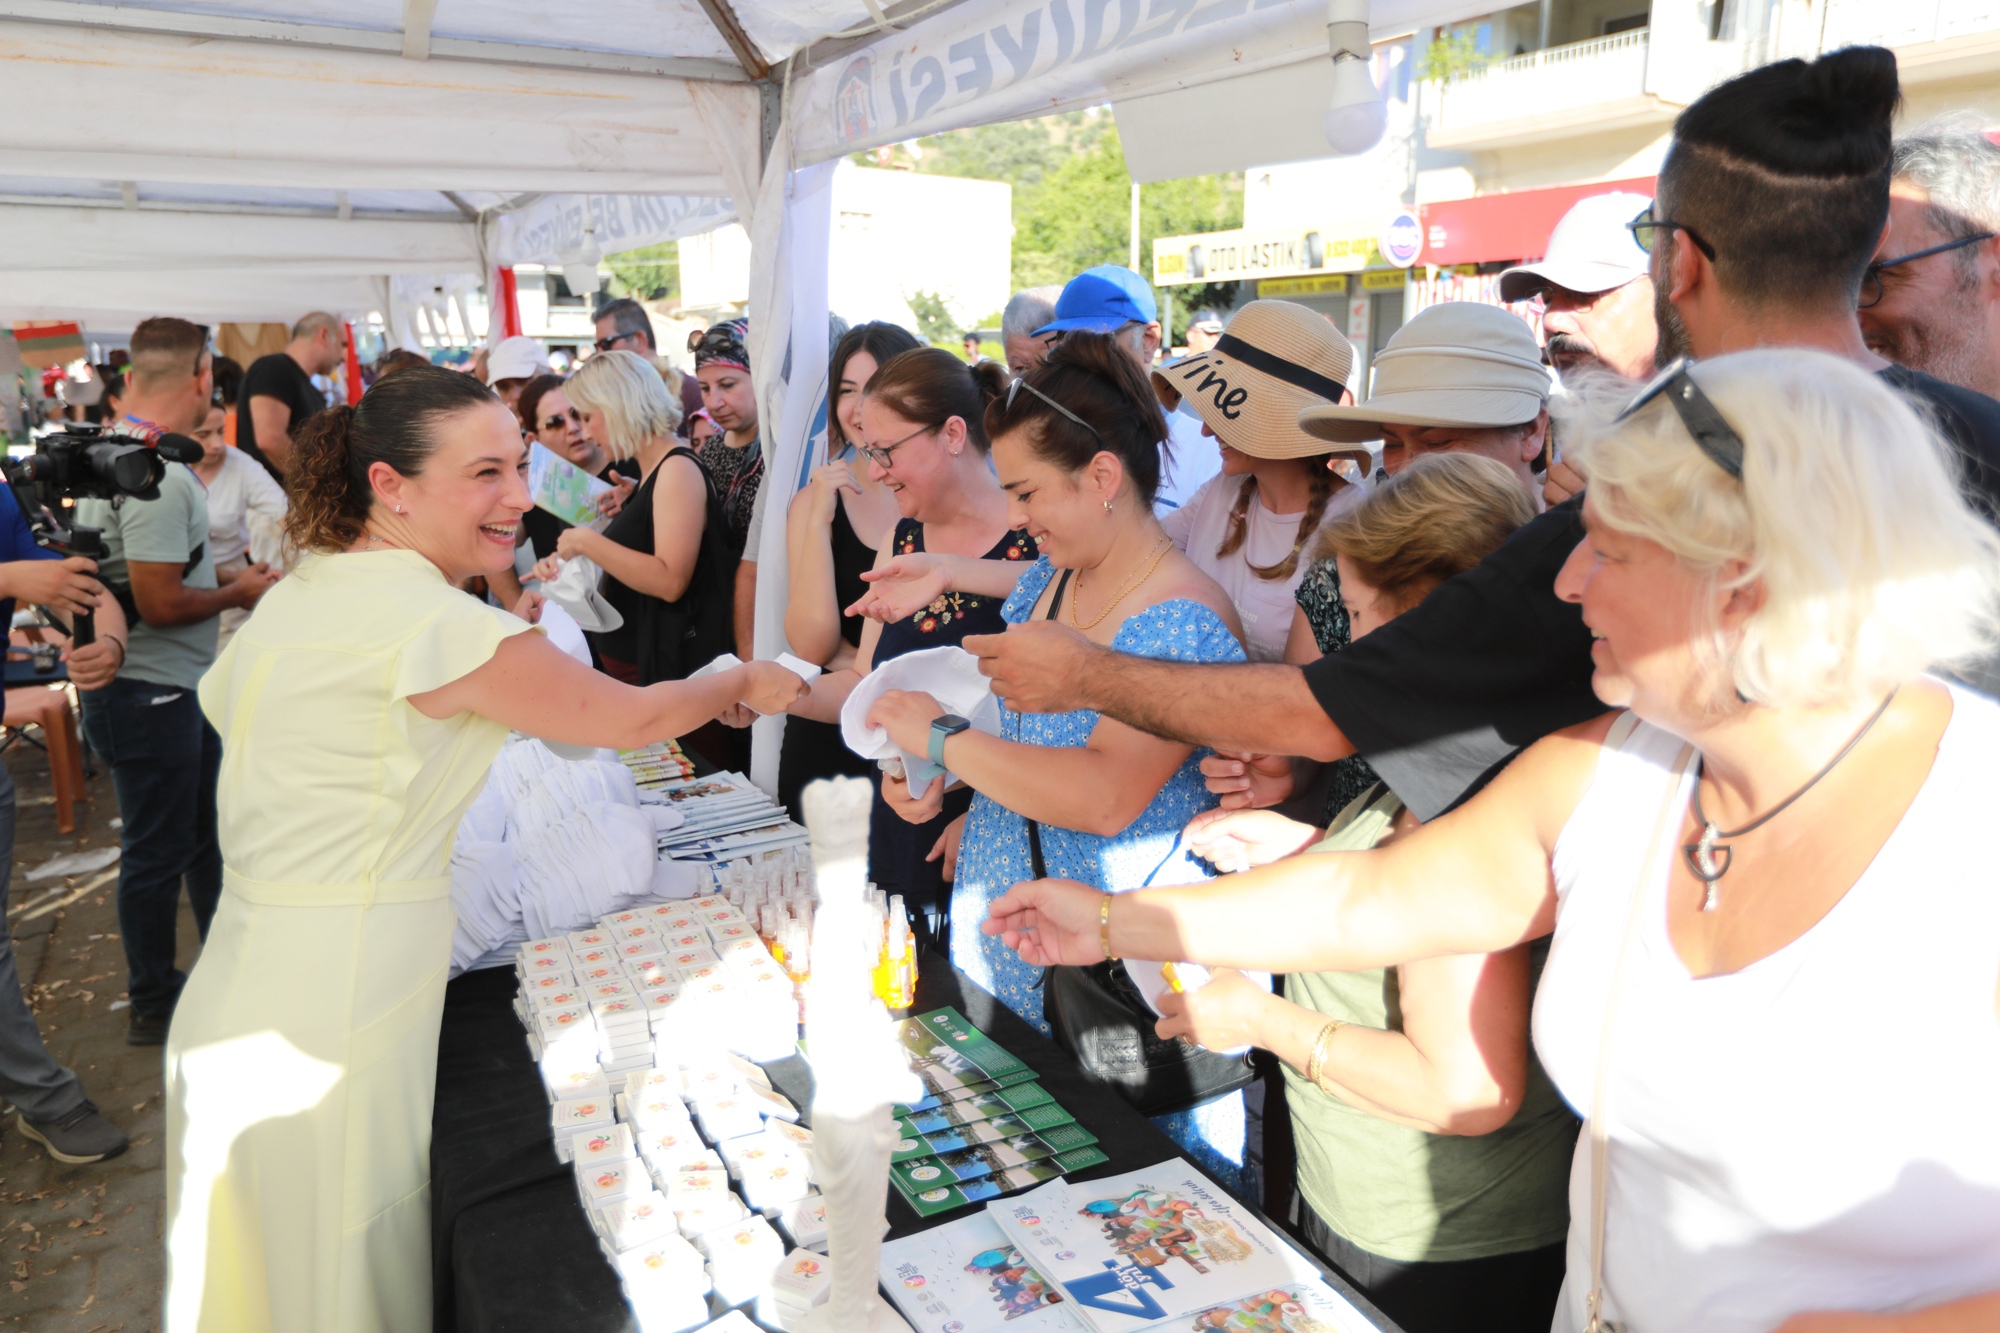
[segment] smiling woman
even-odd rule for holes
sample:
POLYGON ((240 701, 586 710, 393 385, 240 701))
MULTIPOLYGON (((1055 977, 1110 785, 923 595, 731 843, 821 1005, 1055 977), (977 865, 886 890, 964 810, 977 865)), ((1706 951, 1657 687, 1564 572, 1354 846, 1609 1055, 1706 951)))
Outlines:
POLYGON ((1204 886, 1104 897, 1063 880, 1020 885, 993 906, 989 926, 1035 964, 1093 962, 1104 953, 1289 971, 1360 969, 1500 949, 1553 934, 1532 1020, 1535 1049, 1560 1093, 1590 1120, 1572 1175, 1567 1281, 1553 1328, 1568 1333, 1598 1324, 1729 1333, 1992 1329, 2000 1318, 2000 1150, 1990 1113, 2000 1094, 2000 896, 1993 892, 1992 806, 2000 800, 2000 705, 1927 674, 1985 649, 2000 623, 2000 538, 1959 496, 1947 450, 1893 391, 1849 362, 1816 351, 1760 350, 1713 358, 1625 414, 1586 410, 1569 436, 1590 476, 1587 535, 1556 583, 1594 632, 1595 690, 1623 713, 1550 734, 1463 805, 1382 849, 1281 862, 1204 886))
POLYGON ((741 702, 774 712, 797 695, 799 678, 770 663, 754 663, 696 681, 630 688, 569 658, 521 619, 457 591, 456 581, 508 567, 527 495, 520 423, 473 377, 419 366, 380 381, 356 406, 321 414, 297 439, 289 533, 301 556, 201 681, 200 704, 224 742, 217 815, 225 884, 210 936, 181 996, 168 1037, 168 1328, 176 1331, 254 1327, 385 1330, 429 1327, 428 1142, 436 1049, 453 922, 447 869, 452 835, 508 730, 589 746, 635 746, 682 733, 741 702), (282 1096, 271 1093, 273 1072, 298 1074, 282 1096))

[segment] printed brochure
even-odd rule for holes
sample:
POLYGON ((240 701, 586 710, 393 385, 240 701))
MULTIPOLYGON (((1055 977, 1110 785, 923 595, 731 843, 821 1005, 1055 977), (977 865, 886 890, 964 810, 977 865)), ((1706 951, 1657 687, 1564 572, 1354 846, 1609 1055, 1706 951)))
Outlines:
POLYGON ((918 1133, 930 1133, 1004 1114, 1022 1114, 1033 1108, 1054 1104, 1054 1099, 1036 1081, 1012 1086, 1002 1091, 976 1095, 948 1103, 929 1097, 916 1104, 895 1106, 894 1113, 899 1119, 907 1120, 918 1133))
POLYGON ((951 1093, 976 1085, 981 1092, 1035 1080, 1034 1070, 974 1027, 957 1011, 949 1007, 909 1018, 898 1025, 898 1034, 912 1056, 912 1066, 930 1093, 949 1099, 951 1093))
MULTIPOLYGON (((928 1133, 919 1130, 906 1119, 896 1122, 899 1141, 892 1154, 892 1162, 957 1151, 977 1145, 1055 1130, 1059 1127, 1075 1129, 1073 1116, 1060 1106, 1050 1103, 1032 1108, 1020 1115, 997 1115, 964 1125, 943 1127, 928 1133)), ((1095 1136, 1088 1136, 1081 1142, 1095 1142, 1095 1136)))
POLYGON ((1317 1269, 1253 1215, 1184 1160, 1176 1159, 1148 1168, 1092 1182, 1052 1184, 988 1210, 1032 1265, 1057 1282, 1095 1333, 1132 1333, 1167 1320, 1182 1320, 1262 1292, 1317 1279, 1317 1269))
POLYGON ((970 1180, 959 1184, 940 1184, 928 1189, 916 1189, 892 1167, 891 1179, 902 1197, 919 1216, 928 1217, 994 1198, 1056 1178, 1068 1171, 1078 1171, 1101 1165, 1110 1160, 1097 1146, 1086 1146, 1043 1160, 1017 1166, 981 1179, 970 1180))
POLYGON ((917 1333, 1087 1333, 1054 1286, 1025 1264, 994 1221, 982 1212, 897 1240, 883 1243, 880 1261, 880 1282, 917 1333))
POLYGON ((598 497, 611 491, 612 487, 536 442, 530 448, 528 477, 530 494, 536 506, 573 525, 583 526, 593 524, 601 518, 596 503, 598 497))

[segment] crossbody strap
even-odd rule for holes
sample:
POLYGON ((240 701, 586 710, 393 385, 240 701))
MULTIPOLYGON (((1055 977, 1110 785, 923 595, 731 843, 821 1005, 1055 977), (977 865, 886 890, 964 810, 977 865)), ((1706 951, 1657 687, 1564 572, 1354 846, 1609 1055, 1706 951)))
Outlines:
MULTIPOLYGON (((1028 818, 1027 827, 1033 878, 1039 880, 1047 877, 1038 822, 1028 818)), ((1053 621, 1058 617, 1073 571, 1065 568, 1061 573, 1043 619, 1053 621)))
MULTIPOLYGON (((1626 967, 1634 946, 1652 878, 1670 829, 1677 827, 1682 806, 1678 798, 1684 778, 1695 761, 1695 748, 1684 744, 1674 763, 1674 780, 1635 878, 1634 890, 1608 992, 1598 1050, 1591 1111, 1586 1127, 1590 1143, 1592 1210, 1590 1248, 1590 1286, 1586 1301, 1588 1318, 1585 1333, 1617 1333, 1617 1327, 1603 1318, 1603 1272, 1608 1195, 1608 1117, 1611 1067, 1617 1018, 1624 989, 1626 967)), ((1605 751, 1622 750, 1636 729, 1637 718, 1628 711, 1615 722, 1604 743, 1605 751)))

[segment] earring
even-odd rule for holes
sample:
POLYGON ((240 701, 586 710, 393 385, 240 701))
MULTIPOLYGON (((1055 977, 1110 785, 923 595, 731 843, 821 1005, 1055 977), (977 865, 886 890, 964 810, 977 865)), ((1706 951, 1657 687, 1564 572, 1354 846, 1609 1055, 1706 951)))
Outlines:
POLYGON ((1107 499, 1103 503, 1103 509, 1106 515, 1110 515, 1113 511, 1113 504, 1111 500, 1107 499))
POLYGON ((404 514, 404 507, 400 505, 395 507, 395 512, 399 515, 404 514))

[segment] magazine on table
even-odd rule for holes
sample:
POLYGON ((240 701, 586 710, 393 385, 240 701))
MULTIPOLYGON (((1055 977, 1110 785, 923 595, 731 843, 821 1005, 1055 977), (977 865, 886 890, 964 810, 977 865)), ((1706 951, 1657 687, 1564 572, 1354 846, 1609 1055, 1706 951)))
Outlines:
POLYGON ((1173 1159, 1150 1168, 1085 1183, 1057 1182, 988 1208, 989 1212, 1030 1263, 1057 1283, 1095 1333, 1132 1333, 1169 1320, 1183 1320, 1260 1293, 1317 1280, 1319 1270, 1243 1206, 1183 1159, 1173 1159))
POLYGON ((993 1220, 982 1212, 897 1240, 883 1243, 880 1260, 880 1281, 917 1333, 1087 1333, 1059 1291, 1024 1261, 993 1220))

